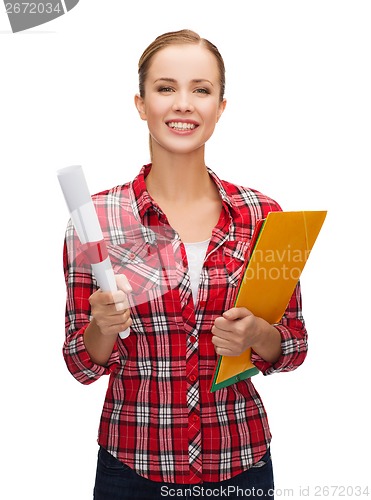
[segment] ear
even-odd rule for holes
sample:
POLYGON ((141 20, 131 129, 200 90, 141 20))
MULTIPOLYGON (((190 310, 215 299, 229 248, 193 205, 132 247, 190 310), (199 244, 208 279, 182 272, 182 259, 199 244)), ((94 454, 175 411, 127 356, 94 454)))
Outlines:
POLYGON ((218 122, 225 109, 227 103, 226 99, 223 99, 220 103, 217 115, 217 122, 218 122))
POLYGON ((145 107, 144 100, 139 94, 136 94, 134 98, 135 104, 135 105, 142 120, 146 120, 147 119, 145 111, 145 107))

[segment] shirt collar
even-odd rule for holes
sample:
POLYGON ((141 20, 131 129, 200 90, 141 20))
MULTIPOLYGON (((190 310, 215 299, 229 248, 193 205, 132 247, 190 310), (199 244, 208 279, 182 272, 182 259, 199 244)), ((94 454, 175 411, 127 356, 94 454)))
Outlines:
MULTIPOLYGON (((143 166, 135 179, 131 182, 131 186, 135 201, 136 207, 133 207, 133 213, 137 213, 142 221, 147 211, 151 209, 156 211, 159 214, 163 214, 160 208, 149 194, 146 187, 145 179, 151 168, 152 164, 150 163, 143 166)), ((223 183, 213 171, 207 166, 207 171, 217 187, 218 190, 223 203, 227 205, 226 209, 231 208, 238 209, 232 197, 228 195, 223 183)))
POLYGON ((138 175, 134 179, 131 183, 131 187, 133 196, 133 202, 135 206, 132 206, 133 212, 134 214, 138 214, 140 220, 143 220, 144 216, 148 210, 152 208, 155 204, 154 200, 152 199, 147 190, 145 179, 149 172, 151 168, 151 164, 147 164, 142 167, 138 175))
POLYGON ((219 178, 208 166, 207 168, 208 172, 217 187, 222 200, 224 202, 230 207, 233 208, 237 208, 237 206, 232 197, 229 196, 225 187, 224 186, 223 181, 219 179, 219 178))

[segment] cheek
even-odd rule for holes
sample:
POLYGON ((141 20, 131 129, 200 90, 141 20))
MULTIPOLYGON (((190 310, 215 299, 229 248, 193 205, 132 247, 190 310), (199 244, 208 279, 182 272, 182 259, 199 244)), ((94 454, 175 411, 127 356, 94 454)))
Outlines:
POLYGON ((218 103, 211 106, 205 106, 203 110, 203 113, 205 117, 208 121, 216 123, 219 118, 220 114, 220 108, 218 103))
POLYGON ((168 110, 170 103, 168 100, 159 98, 159 99, 153 98, 155 99, 152 99, 148 106, 148 114, 152 114, 154 116, 160 116, 164 114, 168 110))

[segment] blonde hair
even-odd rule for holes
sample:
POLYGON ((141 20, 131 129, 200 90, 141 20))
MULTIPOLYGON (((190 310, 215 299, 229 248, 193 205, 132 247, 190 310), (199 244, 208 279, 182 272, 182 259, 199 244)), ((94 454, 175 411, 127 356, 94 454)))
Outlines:
POLYGON ((171 45, 191 44, 200 45, 204 47, 214 55, 216 59, 219 71, 220 93, 220 101, 223 100, 225 89, 225 67, 223 59, 217 47, 209 41, 200 37, 196 32, 186 29, 165 33, 159 36, 146 48, 141 57, 138 64, 139 84, 139 92, 141 97, 144 97, 145 93, 144 87, 146 79, 152 59, 157 52, 171 45))

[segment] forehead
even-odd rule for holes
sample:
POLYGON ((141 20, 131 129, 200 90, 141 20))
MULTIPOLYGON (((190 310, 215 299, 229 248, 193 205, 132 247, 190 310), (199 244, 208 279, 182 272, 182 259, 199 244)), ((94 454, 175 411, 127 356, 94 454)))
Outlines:
POLYGON ((155 80, 158 78, 166 77, 178 79, 197 79, 202 78, 217 82, 219 79, 219 71, 216 56, 203 46, 194 44, 182 44, 180 45, 172 45, 164 48, 154 55, 149 68, 149 79, 155 80))

